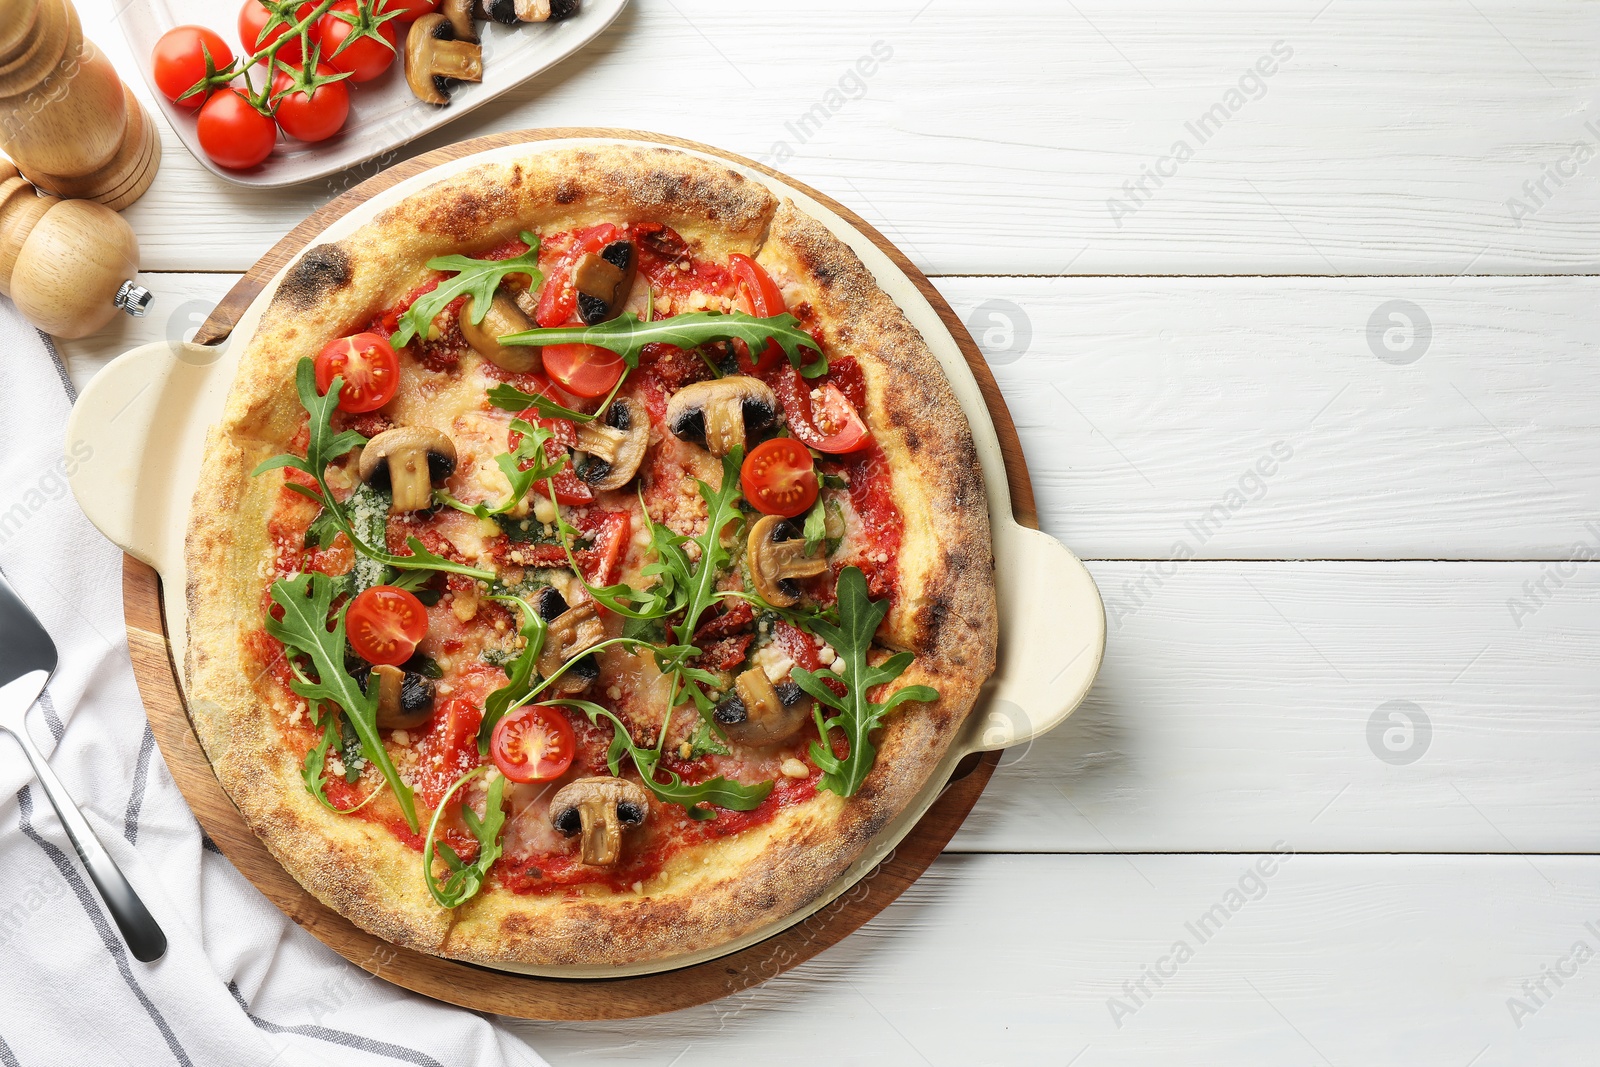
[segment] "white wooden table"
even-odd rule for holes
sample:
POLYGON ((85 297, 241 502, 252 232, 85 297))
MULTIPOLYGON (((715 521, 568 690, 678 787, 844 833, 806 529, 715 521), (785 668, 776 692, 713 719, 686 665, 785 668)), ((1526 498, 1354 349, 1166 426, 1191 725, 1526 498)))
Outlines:
MULTIPOLYGON (((1558 0, 1324 0, 1198 4, 1188 0, 824 0, 782 7, 739 0, 639 0, 590 51, 414 147, 531 125, 607 125, 681 134, 766 160, 850 205, 901 244, 984 341, 1025 443, 1046 528, 1091 561, 1112 615, 1107 664, 1087 704, 1057 733, 1010 757, 950 850, 907 895, 854 937, 780 979, 724 1002, 651 1020, 607 1025, 510 1024, 557 1064, 795 1062, 1141 1064, 1589 1064, 1600 984, 1600 750, 1600 525, 1599 422, 1600 4, 1558 0), (852 70, 874 48, 891 56, 866 80, 852 70)), ((232 188, 203 172, 167 129, 157 184, 132 210, 155 314, 64 348, 80 383, 124 347, 194 328, 240 272, 346 179, 270 194, 232 188)), ((137 68, 108 19, 115 0, 77 0, 91 33, 132 81, 137 68)))

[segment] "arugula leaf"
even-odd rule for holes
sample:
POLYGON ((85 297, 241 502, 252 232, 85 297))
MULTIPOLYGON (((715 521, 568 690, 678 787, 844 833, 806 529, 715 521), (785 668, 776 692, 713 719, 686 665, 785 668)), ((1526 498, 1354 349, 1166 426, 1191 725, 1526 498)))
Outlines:
POLYGON ((441 281, 437 287, 417 299, 400 318, 397 331, 390 338, 391 346, 398 348, 408 343, 413 337, 426 335, 434 318, 453 300, 464 293, 472 296, 472 323, 482 323, 496 290, 506 275, 515 273, 529 276, 532 289, 542 285, 543 276, 538 267, 539 238, 524 230, 519 236, 530 247, 521 256, 502 260, 480 260, 458 254, 430 259, 426 265, 431 270, 457 272, 455 277, 441 281))
POLYGON ((344 610, 340 611, 333 629, 329 631, 327 623, 337 584, 330 576, 312 572, 292 579, 279 579, 269 588, 272 599, 285 613, 280 621, 269 612, 264 619, 265 630, 292 652, 308 657, 317 674, 314 681, 295 667, 296 678, 290 682, 292 691, 310 701, 330 702, 341 708, 359 739, 363 755, 378 768, 396 796, 411 831, 419 829, 411 788, 401 779, 380 738, 376 723, 378 696, 376 679, 372 679, 364 692, 345 667, 346 622, 344 610))
POLYGON ((332 461, 365 444, 367 439, 352 429, 333 434, 330 421, 343 385, 342 377, 334 377, 326 396, 319 395, 316 388, 314 365, 311 357, 303 357, 297 366, 296 381, 299 397, 309 416, 309 438, 306 458, 284 454, 265 460, 252 471, 252 477, 286 467, 308 474, 316 481, 317 489, 292 481, 285 482, 286 487, 321 504, 329 519, 351 542, 357 553, 399 571, 436 570, 459 574, 487 582, 494 580, 494 572, 453 562, 430 551, 415 536, 407 539, 410 555, 398 556, 376 547, 358 535, 352 523, 348 508, 337 500, 326 483, 326 468, 332 461))
POLYGON ((800 327, 799 320, 789 313, 763 318, 736 311, 727 313, 702 310, 647 322, 630 311, 594 326, 536 328, 500 337, 502 345, 546 345, 582 343, 598 346, 620 355, 629 368, 637 368, 643 348, 650 343, 665 343, 691 351, 708 342, 741 339, 754 351, 760 351, 769 341, 777 343, 804 377, 816 378, 827 372, 826 356, 805 364, 802 351, 817 352, 817 342, 800 327))
POLYGON ((528 393, 510 384, 502 383, 487 389, 487 396, 491 404, 498 408, 519 413, 533 407, 542 418, 561 418, 576 422, 590 422, 595 416, 568 408, 543 395, 528 393))
POLYGON ((302 768, 302 777, 307 789, 324 808, 337 814, 353 814, 374 799, 380 790, 376 789, 353 808, 341 809, 333 805, 326 796, 324 778, 328 752, 333 745, 341 741, 341 727, 336 711, 329 707, 324 718, 319 723, 315 711, 317 704, 310 704, 313 723, 321 726, 323 733, 321 739, 305 756, 302 768))
POLYGON ((702 805, 748 812, 761 804, 774 786, 773 780, 749 786, 720 776, 701 783, 686 783, 677 773, 658 767, 662 754, 653 748, 642 748, 634 744, 627 728, 613 712, 588 700, 561 699, 545 702, 549 704, 576 708, 584 713, 598 727, 602 719, 609 720, 614 730, 613 740, 608 751, 608 764, 613 776, 620 772, 621 758, 625 755, 633 762, 645 785, 659 800, 683 806, 691 817, 700 820, 715 818, 715 813, 702 805), (656 779, 657 772, 666 773, 667 781, 663 783, 656 779))
POLYGON ((461 812, 462 820, 478 842, 478 852, 472 863, 466 863, 446 841, 435 839, 438 824, 453 795, 472 778, 491 769, 486 765, 469 771, 456 781, 443 796, 430 821, 423 852, 424 880, 431 895, 441 907, 454 908, 466 902, 480 890, 489 870, 502 851, 501 832, 507 819, 502 801, 506 778, 498 774, 490 784, 485 799, 485 815, 480 818, 470 805, 462 804, 461 812), (450 873, 441 885, 433 870, 436 858, 444 862, 450 873))
POLYGON ((689 739, 690 749, 688 759, 695 759, 708 755, 729 755, 730 751, 717 735, 716 728, 712 722, 702 720, 693 736, 689 739))
POLYGON ((512 419, 511 429, 523 435, 516 450, 496 456, 496 463, 509 482, 510 494, 504 502, 493 507, 484 502, 468 506, 441 490, 434 492, 437 500, 455 509, 486 520, 510 512, 525 498, 535 482, 553 477, 565 467, 569 457, 564 453, 554 461, 549 458, 544 446, 553 436, 552 431, 532 425, 521 419, 512 419), (524 470, 523 463, 533 464, 524 470))
POLYGON ((803 535, 805 543, 805 553, 810 554, 826 537, 827 517, 825 499, 819 495, 806 516, 803 528, 803 535))
POLYGON ((519 597, 491 595, 487 599, 519 606, 525 621, 519 632, 527 643, 505 667, 508 683, 491 693, 486 700, 478 738, 479 755, 487 755, 490 738, 496 725, 514 703, 531 694, 533 690, 532 681, 539 657, 543 649, 548 627, 546 622, 528 602, 519 597))
POLYGON ((888 600, 870 601, 864 574, 856 567, 848 567, 841 574, 836 585, 839 620, 837 624, 821 618, 812 620, 811 630, 828 641, 845 665, 842 676, 830 671, 814 672, 798 668, 791 672, 792 680, 817 701, 814 713, 821 741, 810 744, 811 760, 823 771, 818 786, 846 797, 854 795, 871 770, 877 753, 869 737, 893 708, 907 701, 931 702, 940 696, 935 689, 922 685, 906 686, 894 692, 885 703, 872 702, 867 695, 873 688, 899 678, 915 657, 909 652, 896 653, 875 666, 867 662, 874 635, 888 609, 888 600), (843 759, 836 757, 827 741, 833 729, 843 730, 850 751, 843 759), (848 692, 841 698, 823 679, 843 681, 848 692), (823 706, 836 713, 824 719, 823 706))

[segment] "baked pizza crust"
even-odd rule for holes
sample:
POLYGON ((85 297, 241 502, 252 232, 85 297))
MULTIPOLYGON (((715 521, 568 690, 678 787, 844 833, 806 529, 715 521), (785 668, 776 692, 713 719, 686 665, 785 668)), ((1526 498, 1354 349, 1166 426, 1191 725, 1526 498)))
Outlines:
POLYGON ((345 240, 313 247, 288 271, 244 354, 223 422, 210 436, 188 536, 188 698, 196 730, 220 780, 253 830, 291 874, 319 899, 375 935, 409 948, 482 964, 617 965, 663 960, 730 942, 807 908, 865 851, 874 835, 915 800, 961 728, 995 662, 997 629, 986 496, 969 426, 933 354, 851 250, 820 224, 730 169, 666 149, 599 147, 548 152, 466 170, 401 201, 345 240), (899 601, 879 636, 919 657, 896 685, 930 684, 942 694, 932 705, 902 704, 881 732, 876 765, 857 795, 847 800, 827 792, 781 810, 770 822, 676 853, 647 892, 587 892, 582 896, 516 894, 493 885, 453 912, 436 906, 422 883, 419 854, 379 824, 329 813, 304 789, 298 762, 280 742, 271 681, 247 637, 260 627, 263 573, 271 553, 266 527, 282 476, 249 477, 257 462, 283 451, 305 420, 292 383, 296 363, 410 294, 428 275, 423 263, 435 254, 481 253, 529 229, 554 230, 624 219, 662 221, 680 232, 696 255, 721 261, 734 251, 757 257, 797 299, 810 301, 825 343, 863 366, 868 389, 867 419, 891 463, 893 497, 905 518, 899 601))

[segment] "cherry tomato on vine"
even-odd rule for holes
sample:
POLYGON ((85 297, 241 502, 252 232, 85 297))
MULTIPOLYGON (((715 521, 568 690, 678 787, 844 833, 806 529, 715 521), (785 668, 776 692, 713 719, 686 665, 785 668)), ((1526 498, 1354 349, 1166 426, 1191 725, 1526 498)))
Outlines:
POLYGON ((546 373, 564 389, 579 397, 588 398, 603 397, 617 384, 626 368, 623 358, 607 349, 592 345, 576 343, 545 346, 542 350, 543 367, 546 373))
POLYGON ((396 13, 399 21, 409 22, 437 10, 440 0, 380 0, 377 6, 379 13, 396 13))
MULTIPOLYGON (((245 0, 238 17, 238 28, 241 41, 247 53, 254 53, 281 40, 283 44, 274 50, 271 56, 291 64, 299 63, 303 54, 298 35, 287 36, 293 24, 309 15, 317 6, 314 0, 295 4, 290 0, 272 0, 270 7, 261 0, 245 0), (279 16, 277 23, 268 27, 274 16, 279 16)), ((314 21, 308 28, 312 41, 316 41, 317 25, 314 21)))
POLYGON ((261 163, 271 152, 277 140, 278 128, 273 120, 256 109, 240 90, 229 88, 214 93, 200 109, 197 126, 197 136, 206 155, 220 166, 230 169, 247 169, 261 163))
POLYGON ((344 378, 337 407, 351 413, 363 413, 379 409, 395 395, 399 380, 399 366, 397 354, 385 337, 375 333, 361 333, 329 342, 314 360, 316 386, 320 394, 325 396, 335 377, 344 378))
POLYGON ((401 666, 412 656, 417 645, 428 633, 428 620, 425 607, 413 593, 391 586, 373 586, 354 597, 346 612, 346 633, 352 647, 358 656, 375 665, 401 666))
MULTIPOLYGON (((729 266, 737 282, 739 301, 744 311, 758 317, 770 317, 785 313, 786 307, 781 291, 767 272, 751 258, 735 252, 729 256, 729 266)), ((782 347, 770 340, 758 357, 752 359, 747 349, 739 354, 738 364, 743 374, 761 373, 775 368, 785 358, 782 347)))
POLYGON ((508 780, 524 783, 549 780, 560 776, 571 766, 576 748, 576 738, 570 722, 558 709, 542 705, 525 705, 508 713, 495 725, 490 742, 490 753, 496 766, 508 780))
POLYGON ((777 437, 756 446, 745 459, 741 469, 741 484, 745 497, 761 512, 782 517, 795 517, 809 510, 817 498, 819 487, 812 458, 806 447, 792 437, 777 437))
POLYGON ((382 11, 376 15, 362 12, 359 0, 340 0, 323 15, 318 24, 318 35, 321 42, 323 60, 337 70, 350 73, 350 81, 364 82, 378 78, 397 58, 395 30, 392 15, 386 20, 382 11))
MULTIPOLYGON (((289 136, 305 142, 321 141, 336 134, 344 125, 349 111, 349 93, 342 80, 318 82, 308 94, 301 79, 289 71, 280 70, 272 82, 272 96, 276 103, 275 117, 278 124, 289 136)), ((325 63, 318 63, 317 76, 333 76, 339 73, 325 63)))
POLYGON ((180 108, 199 109, 213 92, 203 91, 183 99, 179 99, 208 74, 207 57, 211 62, 210 73, 225 67, 233 62, 233 53, 221 36, 203 26, 185 25, 173 28, 162 35, 152 53, 153 76, 157 87, 166 98, 180 108))

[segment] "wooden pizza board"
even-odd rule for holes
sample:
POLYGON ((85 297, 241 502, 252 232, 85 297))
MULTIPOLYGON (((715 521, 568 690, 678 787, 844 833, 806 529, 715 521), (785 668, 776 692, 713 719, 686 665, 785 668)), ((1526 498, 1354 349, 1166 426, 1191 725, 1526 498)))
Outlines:
MULTIPOLYGON (((479 1011, 539 1020, 602 1020, 640 1017, 703 1004, 760 984, 832 946, 881 911, 923 873, 955 833, 982 793, 1002 753, 974 753, 961 762, 933 806, 884 861, 833 902, 798 924, 746 949, 696 965, 654 974, 612 979, 561 979, 503 972, 400 948, 362 930, 303 890, 251 832, 215 777, 186 714, 168 644, 159 577, 153 568, 127 555, 124 566, 123 598, 130 650, 138 684, 159 747, 176 782, 205 832, 240 871, 289 917, 335 951, 375 976, 424 995, 479 1011)), ((395 166, 349 190, 308 217, 264 255, 223 298, 196 334, 195 343, 210 344, 226 338, 242 313, 283 266, 334 221, 376 193, 435 165, 505 145, 578 137, 603 137, 647 141, 712 154, 767 174, 817 199, 869 238, 916 284, 956 340, 981 390, 1001 444, 1015 517, 1023 525, 1038 528, 1031 484, 1016 429, 984 357, 957 316, 926 277, 894 245, 848 208, 776 171, 739 156, 671 136, 616 129, 558 128, 495 134, 435 150, 395 166)))

